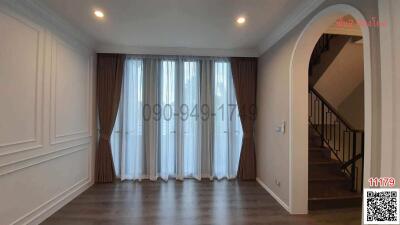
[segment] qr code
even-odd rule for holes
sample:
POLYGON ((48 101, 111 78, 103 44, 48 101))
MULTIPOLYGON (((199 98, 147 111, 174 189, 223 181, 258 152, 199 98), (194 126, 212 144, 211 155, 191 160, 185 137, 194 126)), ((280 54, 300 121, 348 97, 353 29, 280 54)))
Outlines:
POLYGON ((399 189, 381 189, 375 188, 377 189, 364 189, 364 224, 399 224, 399 189))

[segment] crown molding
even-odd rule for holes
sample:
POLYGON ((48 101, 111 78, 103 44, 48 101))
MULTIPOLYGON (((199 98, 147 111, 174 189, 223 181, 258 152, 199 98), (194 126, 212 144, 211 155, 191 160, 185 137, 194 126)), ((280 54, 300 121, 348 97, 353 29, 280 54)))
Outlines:
POLYGON ((322 4, 326 0, 308 0, 302 4, 295 10, 293 14, 290 15, 280 24, 258 45, 258 51, 259 55, 261 55, 274 45, 290 31, 294 28, 305 18, 312 12, 322 4))
POLYGON ((37 0, 1 0, 0 5, 4 6, 16 12, 41 25, 50 30, 56 34, 61 37, 72 41, 74 45, 78 45, 80 47, 85 47, 92 51, 94 51, 97 40, 81 30, 77 28, 51 10, 43 3, 37 0))
POLYGON ((204 56, 237 57, 258 57, 258 51, 256 48, 242 49, 227 49, 205 48, 198 48, 176 47, 144 47, 134 46, 118 45, 114 45, 102 44, 104 45, 99 45, 96 49, 98 53, 121 53, 126 54, 149 55, 171 55, 204 56))

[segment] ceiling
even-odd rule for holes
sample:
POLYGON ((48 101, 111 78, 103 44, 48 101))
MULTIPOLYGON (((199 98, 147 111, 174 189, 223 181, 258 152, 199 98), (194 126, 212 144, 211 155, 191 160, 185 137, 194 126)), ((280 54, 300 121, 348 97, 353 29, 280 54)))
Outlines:
POLYGON ((182 48, 228 49, 256 49, 268 35, 281 26, 288 16, 300 10, 308 0, 67 0, 36 0, 80 30, 93 38, 99 46, 110 46, 114 45, 123 46, 147 47, 182 48), (94 18, 93 12, 96 8, 105 12, 105 17, 101 19, 94 18), (245 24, 240 26, 234 22, 238 16, 244 16, 248 19, 245 24))

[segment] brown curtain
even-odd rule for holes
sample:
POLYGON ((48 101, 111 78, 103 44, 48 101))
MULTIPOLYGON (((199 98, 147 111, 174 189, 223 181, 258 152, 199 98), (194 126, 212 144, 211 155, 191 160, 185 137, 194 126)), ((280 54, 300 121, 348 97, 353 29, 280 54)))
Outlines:
POLYGON ((253 135, 253 130, 256 113, 256 109, 257 65, 257 58, 241 58, 235 57, 231 59, 231 66, 233 79, 238 105, 240 117, 243 129, 243 138, 237 177, 242 180, 254 180, 256 177, 256 164, 255 145, 253 135))
POLYGON ((114 125, 118 109, 120 98, 123 74, 125 58, 125 55, 115 54, 97 54, 97 104, 100 132, 100 136, 98 146, 97 145, 95 168, 95 181, 98 183, 114 182, 115 174, 110 142, 110 138, 114 125))

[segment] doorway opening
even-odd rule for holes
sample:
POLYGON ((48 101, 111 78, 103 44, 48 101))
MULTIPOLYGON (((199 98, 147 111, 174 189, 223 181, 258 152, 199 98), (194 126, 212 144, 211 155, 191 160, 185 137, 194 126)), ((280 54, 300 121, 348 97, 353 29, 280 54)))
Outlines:
POLYGON ((350 14, 339 18, 329 27, 322 34, 315 45, 309 62, 308 77, 308 117, 309 127, 308 140, 309 144, 308 149, 308 210, 356 207, 361 207, 362 199, 364 147, 364 83, 363 42, 361 28, 354 22, 356 21, 350 14))
MULTIPOLYGON (((309 152, 308 134, 309 128, 309 81, 314 82, 309 77, 309 62, 315 46, 318 41, 339 18, 351 17, 358 21, 366 21, 362 13, 352 6, 344 4, 336 4, 328 7, 319 12, 305 27, 297 40, 292 54, 290 72, 290 99, 289 146, 290 152, 289 156, 290 160, 290 195, 289 199, 290 211, 293 214, 307 214, 309 209, 309 168, 308 164, 309 152)), ((363 141, 355 141, 364 148, 362 156, 363 162, 355 159, 353 152, 346 162, 350 161, 351 167, 347 165, 341 165, 351 172, 353 165, 352 161, 357 161, 358 170, 364 173, 360 175, 356 172, 351 175, 357 174, 357 180, 362 179, 353 183, 358 185, 356 189, 359 190, 365 180, 365 177, 369 177, 371 172, 371 148, 372 144, 376 145, 380 143, 373 142, 372 129, 372 87, 371 70, 372 66, 371 61, 371 52, 369 28, 361 25, 363 69, 363 99, 364 121, 363 125, 364 135, 363 141)), ((378 119, 379 114, 374 114, 374 122, 378 119)), ((333 126, 328 125, 327 127, 333 130, 333 126)), ((356 158, 360 156, 355 152, 356 158)), ((332 158, 332 154, 330 150, 330 158, 332 158)), ((323 114, 327 113, 324 108, 323 114)), ((316 127, 320 128, 318 122, 316 127)), ((353 43, 358 41, 353 39, 353 43)), ((354 192, 353 185, 350 184, 354 192)), ((319 78, 315 84, 318 84, 319 78)), ((350 141, 351 146, 354 144, 350 141)), ((326 144, 321 146, 327 147, 326 144)))

